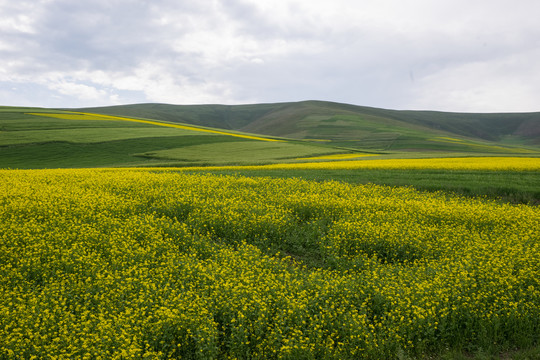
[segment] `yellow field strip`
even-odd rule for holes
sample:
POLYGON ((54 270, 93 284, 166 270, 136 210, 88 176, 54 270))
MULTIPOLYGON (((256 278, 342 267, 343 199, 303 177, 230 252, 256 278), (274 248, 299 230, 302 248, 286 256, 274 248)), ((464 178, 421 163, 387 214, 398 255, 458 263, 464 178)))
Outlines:
POLYGON ((203 132, 249 139, 254 140, 264 141, 281 142, 282 140, 273 139, 254 136, 240 134, 196 127, 192 126, 161 122, 157 121, 130 118, 106 115, 79 112, 77 113, 54 114, 50 113, 27 113, 30 115, 41 116, 71 120, 102 120, 125 121, 141 123, 187 130, 203 132))
POLYGON ((261 165, 257 166, 226 166, 194 167, 180 168, 187 170, 248 170, 271 169, 327 169, 331 170, 336 169, 348 169, 352 170, 359 169, 430 169, 453 170, 477 170, 500 171, 540 171, 540 157, 467 157, 459 158, 455 157, 453 158, 406 159, 388 159, 366 160, 339 161, 325 162, 315 162, 261 165))

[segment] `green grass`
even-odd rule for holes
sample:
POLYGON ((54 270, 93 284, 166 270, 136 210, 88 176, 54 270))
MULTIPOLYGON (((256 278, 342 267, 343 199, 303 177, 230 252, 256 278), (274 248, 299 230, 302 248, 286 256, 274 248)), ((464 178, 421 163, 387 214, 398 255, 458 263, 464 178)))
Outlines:
POLYGON ((32 115, 27 112, 39 112, 43 110, 14 108, 2 108, 0 112, 0 168, 23 168, 30 169, 41 168, 127 166, 178 166, 187 165, 261 163, 275 162, 285 158, 320 155, 344 151, 323 145, 289 141, 274 142, 258 141, 233 136, 214 134, 137 122, 92 119, 84 120, 71 120, 32 115))
POLYGON ((175 122, 179 122, 202 126, 233 130, 239 130, 254 121, 252 120, 261 117, 268 113, 272 113, 287 105, 283 104, 272 104, 238 105, 233 106, 223 105, 183 105, 180 107, 175 105, 161 104, 135 104, 131 105, 115 106, 79 109, 87 112, 123 116, 147 118, 175 122))
POLYGON ((171 137, 179 138, 186 135, 200 136, 200 132, 178 129, 170 129, 154 127, 153 128, 135 127, 130 127, 120 128, 108 128, 105 132, 103 128, 66 129, 44 130, 34 130, 11 132, 0 132, 0 146, 6 145, 44 143, 49 142, 93 143, 101 143, 113 141, 142 138, 171 137))
POLYGON ((199 144, 214 145, 229 142, 241 142, 241 139, 228 136, 210 135, 195 135, 193 136, 173 136, 136 138, 110 141, 99 143, 86 143, 54 142, 23 144, 0 147, 0 168, 17 168, 24 169, 57 168, 102 167, 119 166, 156 166, 165 162, 137 155, 141 153, 185 146, 195 146, 199 144))
POLYGON ((94 128, 108 130, 116 128, 150 128, 155 126, 142 123, 133 123, 122 121, 115 121, 111 120, 107 121, 99 120, 72 120, 32 115, 21 112, 11 111, 13 112, 0 112, 0 132, 6 132, 40 130, 58 130, 81 129, 90 129, 94 128))
POLYGON ((342 150, 334 149, 318 146, 287 142, 241 141, 243 142, 231 142, 220 144, 218 149, 214 144, 203 144, 197 145, 150 152, 142 155, 152 158, 172 161, 180 166, 183 165, 192 165, 197 163, 214 164, 251 164, 275 162, 282 160, 293 160, 299 157, 312 156, 342 152, 342 150))
MULTIPOLYGON (((504 352, 500 352, 491 350, 479 349, 473 352, 466 352, 452 351, 440 354, 436 359, 445 360, 536 360, 540 359, 540 346, 537 346, 529 348, 516 350, 516 349, 504 352)), ((429 359, 434 359, 433 357, 429 357, 429 359)))

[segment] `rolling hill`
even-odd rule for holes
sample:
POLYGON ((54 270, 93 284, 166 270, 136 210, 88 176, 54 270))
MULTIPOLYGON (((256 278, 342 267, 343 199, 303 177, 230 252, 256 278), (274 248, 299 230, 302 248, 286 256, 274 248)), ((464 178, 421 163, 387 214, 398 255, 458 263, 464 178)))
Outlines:
POLYGON ((478 114, 425 111, 405 111, 381 109, 321 101, 302 101, 304 102, 243 105, 188 105, 142 104, 95 108, 79 109, 84 111, 105 114, 156 119, 287 138, 323 142, 328 145, 366 151, 457 151, 490 153, 521 152, 523 147, 537 148, 540 144, 540 113, 514 113, 478 114))
POLYGON ((496 114, 465 114, 418 111, 397 111, 318 101, 244 105, 192 105, 142 104, 84 109, 57 109, 0 107, 0 168, 37 168, 154 166, 250 165, 310 161, 329 161, 344 156, 349 159, 368 154, 384 157, 411 157, 499 155, 514 155, 540 156, 540 113, 496 114))
POLYGON ((241 132, 153 120, 50 109, 30 108, 0 107, 0 168, 27 168, 113 167, 122 166, 191 166, 239 164, 263 164, 279 162, 295 161, 299 158, 325 155, 345 152, 341 149, 337 149, 323 144, 312 143, 254 135, 241 132))

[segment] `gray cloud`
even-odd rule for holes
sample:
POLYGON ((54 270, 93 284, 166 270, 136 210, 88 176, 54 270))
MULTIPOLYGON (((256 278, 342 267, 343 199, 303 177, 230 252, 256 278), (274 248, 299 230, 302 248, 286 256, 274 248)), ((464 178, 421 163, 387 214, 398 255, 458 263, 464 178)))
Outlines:
POLYGON ((506 1, 500 0, 409 1, 387 0, 351 1, 285 0, 277 2, 268 0, 174 1, 93 0, 84 2, 65 0, 16 1, 0 0, 0 102, 6 105, 62 106, 69 107, 141 102, 198 103, 241 103, 321 99, 388 108, 464 111, 538 111, 536 99, 540 98, 540 30, 536 24, 540 6, 535 0, 506 1))

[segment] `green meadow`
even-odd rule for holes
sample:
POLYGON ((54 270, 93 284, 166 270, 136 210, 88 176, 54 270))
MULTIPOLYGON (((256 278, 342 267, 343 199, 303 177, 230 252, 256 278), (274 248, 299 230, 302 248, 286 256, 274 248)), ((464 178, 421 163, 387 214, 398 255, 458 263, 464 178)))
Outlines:
MULTIPOLYGON (((237 132, 223 132, 217 134, 194 130, 189 130, 145 123, 106 119, 74 120, 53 118, 35 114, 46 113, 38 109, 1 108, 0 113, 0 168, 52 168, 122 166, 170 166, 220 164, 250 164, 274 162, 290 159, 342 152, 342 150, 323 145, 290 141, 265 141, 239 137, 237 132)), ((57 110, 57 114, 69 114, 57 110)))
POLYGON ((35 108, 0 107, 0 168, 98 167, 107 166, 174 166, 277 163, 330 154, 349 153, 372 154, 391 158, 468 155, 487 155, 537 156, 540 152, 539 144, 540 118, 533 114, 460 114, 385 110, 322 102, 292 103, 228 106, 218 105, 180 106, 157 104, 144 104, 79 110, 88 113, 95 113, 97 117, 85 116, 84 120, 66 119, 36 115, 73 114, 71 111, 35 108), (140 121, 129 121, 104 118, 98 114, 107 114, 140 121), (252 139, 234 136, 236 134, 254 134, 263 138, 252 139), (189 129, 170 127, 175 123, 193 126, 189 129), (263 141, 264 136, 282 140, 278 142, 263 141), (201 131, 206 129, 218 130, 213 133, 201 131))

